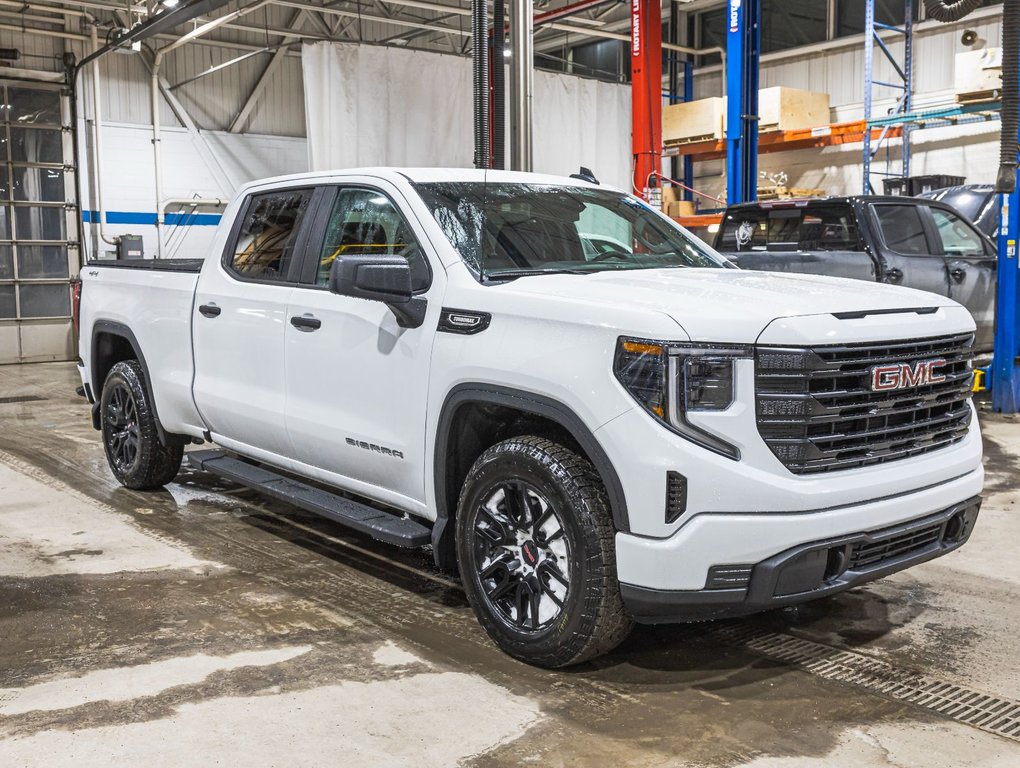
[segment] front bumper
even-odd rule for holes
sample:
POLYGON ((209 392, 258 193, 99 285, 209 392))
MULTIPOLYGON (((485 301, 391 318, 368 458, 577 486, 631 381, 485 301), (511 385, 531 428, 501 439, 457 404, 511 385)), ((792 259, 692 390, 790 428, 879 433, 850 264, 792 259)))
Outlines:
POLYGON ((706 590, 671 590, 647 588, 621 582, 621 592, 628 611, 639 623, 666 623, 734 617, 799 603, 830 595, 941 556, 961 547, 970 536, 978 516, 981 499, 976 496, 929 515, 907 522, 873 531, 844 535, 796 546, 752 565, 724 565, 710 568, 706 590))

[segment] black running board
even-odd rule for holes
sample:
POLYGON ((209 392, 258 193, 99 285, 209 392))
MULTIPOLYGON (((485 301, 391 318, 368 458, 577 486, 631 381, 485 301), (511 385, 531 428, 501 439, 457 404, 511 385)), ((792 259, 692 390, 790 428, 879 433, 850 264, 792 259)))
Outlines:
POLYGON ((216 450, 200 450, 186 453, 189 463, 195 468, 210 472, 344 525, 387 543, 404 547, 417 547, 431 543, 431 532, 429 528, 411 519, 395 515, 282 475, 262 467, 234 458, 216 450))

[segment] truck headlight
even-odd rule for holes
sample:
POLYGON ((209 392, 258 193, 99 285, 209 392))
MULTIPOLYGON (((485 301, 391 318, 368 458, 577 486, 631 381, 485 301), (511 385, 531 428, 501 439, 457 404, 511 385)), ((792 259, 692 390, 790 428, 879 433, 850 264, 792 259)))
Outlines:
POLYGON ((688 420, 688 413, 723 411, 731 406, 735 398, 735 360, 751 358, 752 354, 750 347, 722 345, 683 344, 625 338, 619 340, 614 362, 614 373, 630 394, 661 423, 698 445, 735 460, 740 458, 739 449, 688 420))

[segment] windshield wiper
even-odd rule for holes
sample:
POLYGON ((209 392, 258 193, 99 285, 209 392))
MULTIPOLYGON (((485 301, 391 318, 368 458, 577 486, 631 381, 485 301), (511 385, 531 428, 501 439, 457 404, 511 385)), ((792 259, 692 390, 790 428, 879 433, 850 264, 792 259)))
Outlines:
POLYGON ((496 273, 485 274, 484 277, 485 282, 494 282, 504 280, 510 280, 522 277, 543 275, 562 274, 580 275, 590 273, 585 271, 565 269, 520 269, 516 270, 501 270, 496 273))

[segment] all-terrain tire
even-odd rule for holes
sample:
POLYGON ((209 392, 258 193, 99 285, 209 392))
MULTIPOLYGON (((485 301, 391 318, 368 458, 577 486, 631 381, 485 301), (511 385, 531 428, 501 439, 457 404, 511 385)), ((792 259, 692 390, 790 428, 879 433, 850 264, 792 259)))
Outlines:
POLYGON ((499 443, 486 450, 470 468, 459 499, 456 526, 458 563, 469 601, 482 627, 499 647, 510 655, 535 666, 554 668, 586 662, 612 650, 629 635, 633 623, 624 606, 617 581, 614 540, 615 534, 605 490, 591 462, 557 442, 537 436, 520 436, 499 443), (538 604, 532 602, 535 592, 541 593, 538 604), (511 584, 515 577, 527 585, 511 584), (569 584, 561 584, 557 571, 569 584))
POLYGON ((110 468, 117 480, 126 487, 137 490, 148 490, 158 488, 171 481, 179 471, 183 456, 183 446, 164 446, 159 439, 157 425, 148 396, 141 365, 135 359, 115 363, 104 382, 100 404, 100 413, 103 443, 110 468))

